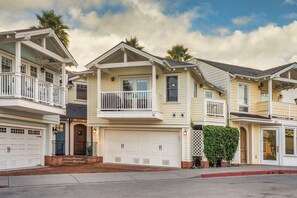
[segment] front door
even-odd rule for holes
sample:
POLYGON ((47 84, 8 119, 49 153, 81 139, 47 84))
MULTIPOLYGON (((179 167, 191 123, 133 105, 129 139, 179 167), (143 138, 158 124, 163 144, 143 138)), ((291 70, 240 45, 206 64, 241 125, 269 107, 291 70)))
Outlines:
POLYGON ((60 132, 56 133, 56 143, 55 145, 56 153, 54 154, 59 155, 65 155, 65 124, 63 123, 61 123, 59 127, 59 131, 60 132))
POLYGON ((261 132, 261 155, 262 163, 264 164, 279 165, 279 154, 278 135, 278 130, 276 129, 270 128, 272 129, 262 129, 261 132))
POLYGON ((74 126, 74 155, 86 155, 86 132, 87 134, 86 126, 81 124, 78 124, 74 126))
POLYGON ((241 164, 246 164, 247 162, 247 133, 245 129, 246 128, 241 127, 240 130, 240 160, 241 164))

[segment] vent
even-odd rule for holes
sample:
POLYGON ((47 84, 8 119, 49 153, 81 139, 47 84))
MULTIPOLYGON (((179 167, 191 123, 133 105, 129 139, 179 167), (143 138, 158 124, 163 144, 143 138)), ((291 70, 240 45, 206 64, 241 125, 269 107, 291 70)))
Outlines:
POLYGON ((115 162, 121 162, 121 157, 115 157, 115 162))
POLYGON ((24 131, 26 130, 22 129, 12 128, 11 131, 11 133, 16 134, 24 134, 24 131))
POLYGON ((148 159, 143 159, 143 164, 150 164, 150 160, 148 159))
POLYGON ((42 133, 40 131, 36 130, 28 130, 28 134, 33 135, 39 135, 42 133))
POLYGON ((7 133, 7 128, 0 128, 0 133, 7 133))
POLYGON ((140 163, 140 159, 138 158, 133 158, 133 163, 138 164, 140 163))
POLYGON ((170 162, 169 160, 162 160, 162 165, 167 166, 169 166, 170 162))

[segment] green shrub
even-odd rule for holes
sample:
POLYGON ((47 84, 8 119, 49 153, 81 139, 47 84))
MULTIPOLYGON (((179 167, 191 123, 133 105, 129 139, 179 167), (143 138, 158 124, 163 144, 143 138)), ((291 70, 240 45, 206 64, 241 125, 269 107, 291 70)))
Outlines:
POLYGON ((239 137, 239 133, 238 129, 229 127, 215 126, 204 126, 203 128, 204 140, 204 153, 208 160, 211 165, 216 166, 217 161, 220 161, 224 159, 227 160, 231 160, 233 159, 238 146, 239 137))

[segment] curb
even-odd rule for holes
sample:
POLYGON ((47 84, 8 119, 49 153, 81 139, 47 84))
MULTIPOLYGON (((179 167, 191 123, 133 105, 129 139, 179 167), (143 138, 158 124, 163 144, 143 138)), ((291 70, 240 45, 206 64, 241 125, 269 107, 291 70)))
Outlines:
POLYGON ((222 177, 226 177, 243 176, 260 175, 277 174, 297 174, 297 170, 264 170, 262 171, 252 171, 234 172, 217 173, 205 174, 201 174, 202 178, 207 178, 222 177))

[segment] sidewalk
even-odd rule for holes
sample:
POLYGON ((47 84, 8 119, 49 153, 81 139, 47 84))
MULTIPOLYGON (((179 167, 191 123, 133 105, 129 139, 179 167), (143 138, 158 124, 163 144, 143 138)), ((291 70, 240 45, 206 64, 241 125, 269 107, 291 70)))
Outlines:
POLYGON ((79 185, 83 185, 87 183, 117 182, 128 181, 137 181, 160 180, 185 179, 199 177, 209 174, 217 174, 216 176, 220 176, 218 174, 222 174, 226 176, 246 175, 251 172, 259 172, 259 174, 265 174, 266 171, 281 170, 288 170, 293 171, 296 175, 297 171, 297 167, 269 166, 241 166, 237 167, 216 168, 202 169, 185 169, 168 171, 146 172, 130 172, 108 173, 94 173, 72 174, 65 174, 43 175, 17 176, 0 176, 0 188, 9 187, 19 187, 34 186, 57 185, 74 184, 79 185))

